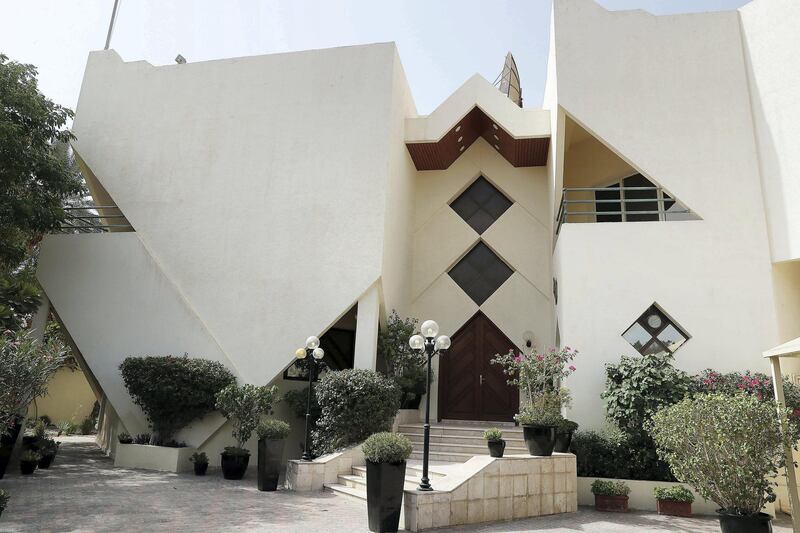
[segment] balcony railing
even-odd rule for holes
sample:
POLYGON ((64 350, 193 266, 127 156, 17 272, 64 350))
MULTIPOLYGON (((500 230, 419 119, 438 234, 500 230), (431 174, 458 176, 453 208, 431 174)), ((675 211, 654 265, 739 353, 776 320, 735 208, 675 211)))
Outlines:
POLYGON ((692 219, 691 211, 675 200, 660 187, 651 186, 626 187, 586 187, 564 188, 557 218, 556 235, 560 232, 561 225, 565 223, 592 223, 615 222, 658 221, 683 220, 692 219))
POLYGON ((132 232, 134 229, 116 205, 106 205, 96 206, 65 206, 66 218, 59 229, 58 233, 90 233, 113 232, 132 232))

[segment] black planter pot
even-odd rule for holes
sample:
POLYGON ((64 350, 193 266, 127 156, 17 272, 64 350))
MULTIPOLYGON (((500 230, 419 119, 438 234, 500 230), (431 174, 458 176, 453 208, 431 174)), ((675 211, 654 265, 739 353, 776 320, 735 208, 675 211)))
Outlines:
POLYGON ((722 533, 769 533, 773 532, 771 524, 772 516, 765 513, 759 513, 755 515, 744 516, 740 515, 728 514, 718 511, 720 526, 722 533))
POLYGON ((555 426, 523 425, 523 434, 525 442, 530 454, 534 456, 551 456, 555 445, 555 426))
POLYGON ((573 432, 567 433, 556 433, 554 449, 553 450, 554 452, 563 453, 568 453, 571 443, 573 432))
POLYGON ((223 453, 221 455, 221 463, 224 479, 233 480, 239 480, 243 478, 249 463, 249 455, 231 455, 223 453))
POLYGON ((399 524, 405 478, 406 462, 394 463, 375 463, 367 460, 367 488, 368 522, 370 531, 378 533, 391 532, 397 532, 399 524))
POLYGON ((37 467, 38 461, 20 461, 20 473, 23 475, 29 475, 33 474, 37 467))
POLYGON ((14 446, 21 430, 21 419, 18 418, 15 423, 10 429, 8 433, 3 433, 0 437, 0 479, 2 479, 8 466, 14 446))
POLYGON ((504 450, 506 446, 506 441, 502 439, 498 440, 493 440, 487 441, 487 444, 491 457, 499 458, 503 457, 504 450))
POLYGON ((193 462, 194 474, 197 476, 201 476, 205 475, 208 468, 208 463, 199 463, 195 462, 194 464, 193 462))
POLYGON ((27 436, 23 436, 22 443, 22 447, 23 451, 32 450, 37 450, 38 437, 29 435, 27 436))
POLYGON ((52 463, 55 458, 55 453, 51 454, 47 454, 42 456, 38 462, 38 468, 47 469, 51 466, 52 463))
POLYGON ((261 491, 273 491, 277 490, 282 464, 282 460, 285 444, 285 439, 275 440, 260 439, 258 443, 258 489, 261 491))

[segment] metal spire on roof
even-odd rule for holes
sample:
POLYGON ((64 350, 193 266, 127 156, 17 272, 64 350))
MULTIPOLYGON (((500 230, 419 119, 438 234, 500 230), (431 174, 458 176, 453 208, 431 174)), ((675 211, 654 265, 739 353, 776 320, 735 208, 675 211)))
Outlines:
POLYGON ((504 94, 520 107, 522 107, 522 94, 518 70, 515 61, 511 52, 507 53, 502 71, 493 84, 504 94))

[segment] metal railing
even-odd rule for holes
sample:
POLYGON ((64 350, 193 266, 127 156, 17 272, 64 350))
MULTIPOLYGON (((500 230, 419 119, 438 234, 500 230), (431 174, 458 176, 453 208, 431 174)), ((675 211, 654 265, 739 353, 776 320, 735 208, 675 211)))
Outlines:
POLYGON ((58 233, 90 233, 113 232, 130 232, 135 231, 121 211, 116 205, 89 205, 87 206, 65 206, 66 217, 59 229, 58 233))
POLYGON ((681 215, 692 213, 657 186, 646 186, 626 187, 584 187, 564 188, 557 217, 556 235, 560 232, 562 224, 571 222, 588 223, 679 220, 681 215), (617 210, 599 210, 598 205, 616 204, 617 210), (654 196, 643 197, 643 193, 629 194, 634 191, 655 192, 654 196), (642 209, 630 209, 637 206, 631 204, 651 204, 642 206, 642 209), (655 204, 656 209, 648 208, 655 204), (602 197, 598 197, 598 193, 602 193, 602 197), (616 197, 608 198, 609 194, 616 197))

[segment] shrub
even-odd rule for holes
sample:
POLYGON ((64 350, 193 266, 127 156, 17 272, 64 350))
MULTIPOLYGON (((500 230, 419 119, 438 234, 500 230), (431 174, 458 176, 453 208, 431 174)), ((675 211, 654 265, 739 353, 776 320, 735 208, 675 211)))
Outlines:
POLYGON ((574 434, 571 444, 571 449, 576 456, 577 474, 582 477, 630 478, 630 467, 628 461, 629 452, 625 435, 615 428, 610 428, 604 432, 588 431, 579 431, 574 434))
MULTIPOLYGON (((293 389, 288 391, 283 395, 283 399, 291 408, 296 417, 301 419, 305 419, 306 413, 308 406, 308 386, 298 389, 293 389)), ((311 401, 311 407, 310 411, 312 427, 320 415, 320 408, 317 399, 316 394, 312 394, 311 401)))
POLYGON ((123 432, 118 435, 118 442, 122 444, 129 444, 133 443, 133 437, 127 433, 123 432))
POLYGON ((263 439, 270 440, 278 440, 285 439, 291 433, 291 428, 289 424, 284 421, 276 419, 268 419, 263 421, 257 426, 256 431, 259 440, 263 439))
POLYGON ((747 395, 702 394, 660 411, 654 416, 649 428, 658 448, 659 455, 668 462, 677 478, 693 487, 702 497, 713 501, 728 513, 746 515, 758 513, 765 503, 775 499, 773 488, 776 482, 768 480, 768 476, 776 475, 784 463, 783 448, 790 440, 783 437, 773 404, 758 401, 755 397, 747 395))
POLYGON ((400 388, 403 396, 402 400, 411 400, 425 384, 427 356, 422 353, 417 353, 409 347, 409 338, 415 333, 418 320, 413 318, 401 319, 394 309, 387 319, 386 327, 380 330, 378 336, 377 352, 379 359, 383 361, 386 371, 386 375, 395 381, 400 388))
POLYGON ((239 447, 225 447, 222 455, 233 456, 250 456, 250 451, 245 448, 239 447))
POLYGON ((0 512, 2 512, 6 508, 8 503, 10 499, 10 497, 9 493, 1 489, 0 490, 0 512))
POLYGON ((57 436, 66 435, 70 435, 74 433, 77 429, 75 424, 70 421, 61 421, 56 424, 57 432, 57 436))
POLYGON ((376 463, 398 463, 406 460, 410 455, 412 451, 412 443, 405 435, 386 432, 382 432, 371 435, 364 441, 362 448, 365 458, 376 463))
POLYGON ((208 464, 209 460, 205 452, 194 452, 190 458, 190 462, 198 464, 208 464))
POLYGON ((36 340, 30 331, 19 330, 17 331, 6 331, 0 334, 0 433, 5 433, 8 428, 12 427, 18 414, 24 412, 34 399, 47 394, 47 382, 63 363, 67 355, 67 348, 57 339, 52 338, 43 343, 36 340))
POLYGON ((321 408, 321 415, 317 423, 317 429, 313 432, 314 452, 320 454, 331 452, 349 445, 361 442, 373 433, 388 430, 399 409, 401 393, 398 386, 390 379, 374 371, 361 369, 349 369, 340 371, 329 372, 321 378, 316 388, 316 395, 321 408))
POLYGON ((41 459, 41 455, 37 451, 33 450, 25 450, 20 456, 20 462, 37 462, 41 459))
POLYGON ((216 406, 233 424, 232 436, 236 439, 238 448, 244 448, 245 443, 249 440, 260 420, 261 416, 272 412, 272 405, 275 400, 278 390, 276 386, 258 386, 247 384, 240 386, 231 383, 216 394, 216 406))
POLYGON ((596 479, 591 486, 591 492, 596 495, 607 496, 626 496, 630 493, 630 489, 623 481, 613 481, 596 479))
POLYGON ((562 417, 561 417, 556 426, 556 434, 566 435, 574 432, 578 429, 579 425, 575 422, 562 417))
POLYGON ((491 428, 483 431, 483 438, 489 441, 497 441, 502 440, 502 431, 498 428, 491 428))
POLYGON ((535 405, 526 405, 520 409, 520 413, 514 415, 514 419, 522 425, 558 426, 563 419, 559 412, 560 407, 554 407, 559 403, 556 401, 553 407, 546 407, 546 401, 541 401, 550 393, 546 393, 538 397, 535 405))
POLYGON ((630 475, 634 479, 665 481, 675 480, 666 464, 659 459, 653 441, 644 428, 658 410, 676 403, 684 398, 690 390, 691 378, 684 372, 675 368, 672 364, 672 357, 662 354, 631 357, 623 356, 618 364, 606 364, 606 389, 601 395, 605 402, 608 420, 614 424, 626 435, 630 475))
POLYGON ((196 418, 199 418, 214 410, 216 393, 236 380, 233 375, 220 362, 184 357, 163 356, 165 357, 127 357, 119 367, 126 387, 134 402, 142 408, 150 423, 156 440, 169 440, 174 433, 196 418))
POLYGON ((660 501, 666 501, 685 502, 690 503, 694 502, 694 494, 684 486, 675 486, 671 487, 654 487, 654 497, 660 501))
POLYGON ((91 417, 87 417, 80 423, 80 431, 82 435, 89 435, 94 433, 95 429, 95 421, 91 417))
POLYGON ((138 434, 134 436, 132 440, 134 444, 144 445, 149 444, 150 444, 151 440, 151 434, 147 433, 142 433, 144 434, 138 434))

